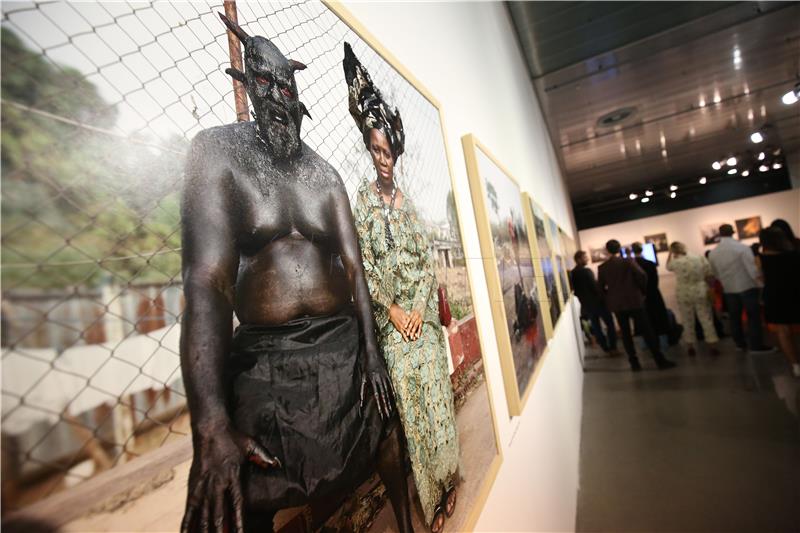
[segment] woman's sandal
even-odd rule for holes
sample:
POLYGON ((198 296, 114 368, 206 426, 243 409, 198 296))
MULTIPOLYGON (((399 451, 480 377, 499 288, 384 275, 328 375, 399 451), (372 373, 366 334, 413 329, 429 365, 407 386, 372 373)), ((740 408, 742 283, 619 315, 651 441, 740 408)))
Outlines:
POLYGON ((432 533, 441 533, 444 527, 445 521, 445 514, 443 508, 441 504, 437 504, 434 510, 434 515, 430 527, 432 533))
POLYGON ((446 492, 444 496, 444 505, 445 513, 448 518, 452 517, 455 511, 457 500, 457 494, 455 486, 451 486, 446 492))

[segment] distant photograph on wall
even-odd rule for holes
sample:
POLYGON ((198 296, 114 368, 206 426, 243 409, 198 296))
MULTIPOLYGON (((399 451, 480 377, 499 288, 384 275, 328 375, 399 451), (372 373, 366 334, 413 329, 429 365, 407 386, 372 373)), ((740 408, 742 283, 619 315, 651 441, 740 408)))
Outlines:
POLYGON ((535 371, 546 345, 546 336, 533 264, 533 258, 524 217, 521 191, 516 181, 471 135, 462 138, 467 163, 470 185, 479 233, 482 255, 493 259, 494 270, 488 264, 485 270, 491 301, 503 304, 492 307, 510 414, 519 415, 535 371))
POLYGON ((607 260, 610 256, 610 255, 604 246, 598 248, 590 247, 589 252, 592 263, 601 263, 607 260))
POLYGON ((568 279, 565 262, 563 256, 556 256, 556 263, 560 282, 562 302, 564 305, 568 301, 571 288, 568 279))
POLYGON ((656 252, 667 252, 669 248, 669 244, 666 233, 657 233, 659 234, 648 235, 644 236, 645 243, 653 243, 655 246, 656 252))
POLYGON ((546 296, 548 303, 551 323, 554 327, 561 313, 561 307, 555 275, 555 269, 553 263, 552 250, 549 243, 545 227, 545 215, 541 208, 531 200, 531 208, 535 234, 538 250, 538 261, 540 262, 544 280, 546 296))
POLYGON ((710 245, 720 243, 719 227, 726 222, 719 222, 717 223, 711 223, 702 225, 700 229, 704 245, 710 245))
POLYGON ((735 225, 739 240, 754 238, 757 238, 762 228, 761 217, 759 216, 754 216, 741 219, 735 220, 735 225))

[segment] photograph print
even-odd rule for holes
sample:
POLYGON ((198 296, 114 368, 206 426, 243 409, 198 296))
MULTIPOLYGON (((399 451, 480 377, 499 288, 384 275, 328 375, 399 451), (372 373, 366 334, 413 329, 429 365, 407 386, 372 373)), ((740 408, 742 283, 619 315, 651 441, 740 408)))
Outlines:
POLYGON ((653 243, 655 246, 656 252, 667 252, 669 249, 669 244, 666 233, 657 233, 659 234, 648 235, 644 236, 644 243, 653 243))
POLYGON ((521 192, 515 179, 470 134, 462 138, 474 208, 478 225, 482 256, 494 260, 484 262, 490 297, 493 303, 493 313, 510 415, 519 415, 532 384, 535 370, 546 346, 546 335, 534 271, 532 255, 525 223, 521 192))
POLYGON ((526 219, 531 232, 531 237, 534 268, 542 298, 541 302, 542 308, 547 310, 547 317, 545 324, 549 338, 561 312, 561 308, 558 293, 551 251, 545 227, 544 213, 541 208, 528 193, 523 193, 524 208, 527 208, 526 219))
POLYGON ((735 227, 739 240, 749 239, 758 237, 762 227, 761 216, 754 216, 741 219, 735 220, 735 227))
POLYGON ((601 263, 607 260, 611 256, 605 247, 606 246, 596 247, 589 247, 589 252, 591 263, 601 263))
POLYGON ((719 227, 726 222, 715 223, 703 224, 700 228, 703 244, 707 246, 717 244, 720 242, 720 238, 719 227))
MULTIPOLYGON (((76 485, 128 457, 148 455, 165 443, 196 441, 193 460, 176 465, 176 472, 241 459, 250 473, 247 496, 244 511, 245 529, 272 531, 399 531, 392 508, 409 508, 415 530, 471 531, 501 462, 438 102, 371 37, 357 34, 358 24, 341 5, 320 3, 192 2, 100 5, 60 0, 19 9, 3 3, 3 59, 13 58, 14 76, 3 76, 3 194, 16 199, 41 198, 47 209, 29 209, 27 202, 11 202, 3 209, 3 480, 16 488, 3 502, 4 511, 76 485), (380 413, 396 411, 404 435, 390 480, 407 480, 408 492, 390 501, 375 467, 385 444, 380 413), (191 426, 206 414, 198 405, 226 414, 231 424, 213 424, 205 434, 224 444, 225 454, 214 453, 191 426), (206 279, 182 278, 196 271, 219 273, 234 302, 228 307, 206 279), (368 400, 360 412, 361 362, 368 366, 368 400), (382 401, 391 387, 395 401, 382 401), (236 176, 222 185, 217 176, 236 176), (8 97, 25 108, 5 105, 8 97), (35 398, 25 396, 38 383, 35 398)), ((177 474, 147 496, 174 500, 175 512, 158 520, 159 529, 179 531, 185 507, 189 530, 235 530, 234 523, 210 524, 197 507, 228 501, 225 494, 203 489, 204 477, 177 474)), ((130 498, 125 511, 87 515, 70 531, 145 530, 155 522, 144 499, 130 498)), ((520 327, 534 319, 529 311, 520 327)))

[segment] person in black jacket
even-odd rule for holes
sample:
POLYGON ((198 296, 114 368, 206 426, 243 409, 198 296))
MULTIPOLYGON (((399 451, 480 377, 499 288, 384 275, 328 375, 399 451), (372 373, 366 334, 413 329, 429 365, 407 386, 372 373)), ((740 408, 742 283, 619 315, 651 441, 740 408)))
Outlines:
POLYGON ((573 289, 581 304, 581 315, 590 320, 592 333, 603 350, 610 355, 617 355, 616 343, 617 339, 614 321, 612 316, 605 304, 602 293, 591 269, 587 268, 588 256, 586 252, 579 250, 574 255, 576 266, 570 273, 570 278, 573 289), (602 330, 601 319, 606 324, 606 335, 602 330))
POLYGON ((670 333, 670 321, 665 303, 659 288, 659 278, 657 265, 642 256, 643 248, 641 242, 634 242, 631 247, 636 263, 644 270, 647 275, 647 286, 645 294, 645 308, 652 327, 654 331, 657 335, 666 335, 670 333))

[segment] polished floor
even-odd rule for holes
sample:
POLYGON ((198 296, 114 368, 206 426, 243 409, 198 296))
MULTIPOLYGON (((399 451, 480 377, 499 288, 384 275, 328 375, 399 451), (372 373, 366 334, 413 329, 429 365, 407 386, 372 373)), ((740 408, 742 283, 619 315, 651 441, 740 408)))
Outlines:
POLYGON ((712 358, 702 351, 692 359, 677 348, 667 354, 680 365, 674 370, 658 372, 647 352, 639 353, 645 371, 631 374, 625 357, 587 356, 583 403, 580 485, 576 529, 583 532, 800 532, 800 379, 793 378, 781 352, 751 356, 735 351, 731 340, 724 339, 720 358, 712 358))

